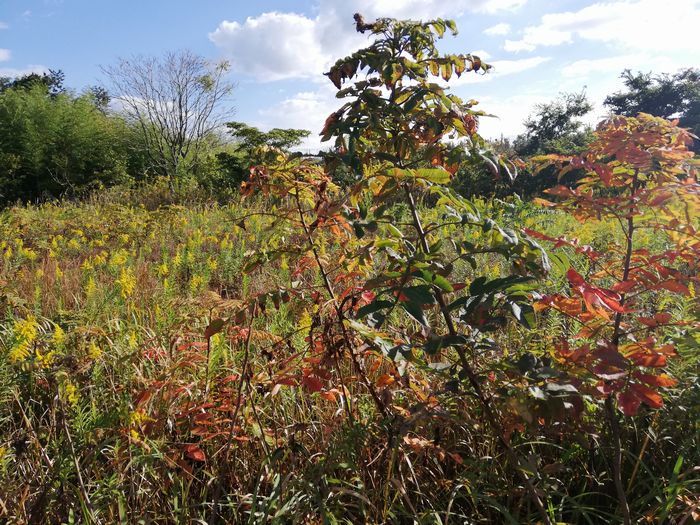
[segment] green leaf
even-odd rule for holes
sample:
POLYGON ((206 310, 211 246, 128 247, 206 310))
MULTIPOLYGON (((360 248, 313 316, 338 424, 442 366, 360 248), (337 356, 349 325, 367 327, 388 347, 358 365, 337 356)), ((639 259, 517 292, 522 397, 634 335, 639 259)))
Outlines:
POLYGON ((534 310, 532 306, 528 304, 519 304, 515 302, 510 302, 511 311, 518 322, 528 329, 532 329, 535 328, 535 314, 534 310))
POLYGON ((223 319, 218 318, 212 320, 205 330, 204 335, 205 338, 208 339, 222 330, 225 323, 223 319))
POLYGON ((448 184, 451 179, 450 173, 443 169, 437 168, 423 168, 415 170, 414 169, 416 177, 424 179, 437 184, 448 184))
POLYGON ((442 290, 449 293, 454 291, 454 289, 448 280, 444 277, 438 274, 436 274, 427 270, 420 270, 417 275, 426 282, 430 283, 435 285, 442 290))
POLYGON ((416 303, 410 302, 402 302, 401 306, 409 315, 423 326, 428 327, 428 323, 424 313, 420 305, 416 303))
POLYGON ((370 303, 359 308, 356 314, 356 318, 362 318, 368 315, 383 309, 386 309, 392 307, 394 303, 388 300, 378 300, 376 299, 370 303))
POLYGON ((423 347, 423 349, 427 354, 433 355, 443 348, 446 348, 452 346, 459 346, 466 345, 469 341, 465 336, 459 335, 445 335, 447 336, 434 337, 430 337, 423 347))
POLYGON ((427 304, 435 304, 436 301, 430 286, 423 285, 401 288, 400 293, 407 297, 409 301, 422 305, 427 304))

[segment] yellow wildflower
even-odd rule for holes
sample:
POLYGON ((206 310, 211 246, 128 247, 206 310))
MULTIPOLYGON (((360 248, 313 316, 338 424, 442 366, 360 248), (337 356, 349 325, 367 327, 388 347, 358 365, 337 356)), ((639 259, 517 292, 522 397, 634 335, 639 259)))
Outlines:
POLYGON ((87 298, 93 297, 96 291, 96 283, 94 277, 90 276, 86 285, 85 291, 86 295, 87 298))
POLYGON ((66 336, 64 331, 59 325, 55 325, 54 333, 53 333, 51 341, 54 345, 58 347, 62 346, 65 342, 66 336))
POLYGON ((304 334, 308 334, 308 332, 312 325, 312 319, 307 309, 305 309, 300 317, 298 322, 297 327, 300 333, 304 334))
POLYGON ((11 347, 9 351, 9 358, 10 362, 15 363, 20 362, 25 360, 29 357, 31 350, 31 342, 23 340, 20 340, 11 347))
POLYGON ((38 324, 36 319, 33 315, 29 315, 26 319, 22 320, 16 321, 14 325, 14 332, 16 336, 33 342, 36 338, 38 333, 38 324))
POLYGON ((75 406, 78 402, 79 398, 79 393, 77 387, 71 382, 68 379, 63 385, 63 397, 66 402, 68 402, 71 406, 75 406))
POLYGON ((168 275, 169 274, 169 270, 168 266, 166 262, 161 263, 157 268, 157 273, 160 277, 164 277, 168 275))
POLYGON ((20 255, 30 261, 33 261, 37 259, 38 255, 35 251, 29 248, 22 248, 20 251, 20 255))
POLYGON ((43 368, 49 368, 53 363, 56 353, 54 350, 51 350, 45 354, 43 354, 36 349, 35 355, 36 362, 43 368))
POLYGON ((89 345, 87 351, 88 357, 93 360, 97 359, 102 355, 102 351, 99 347, 95 342, 96 341, 92 340, 89 345))
POLYGON ((189 284, 190 290, 190 291, 194 292, 198 291, 203 284, 204 280, 202 276, 196 274, 192 276, 192 277, 189 284))
POLYGON ((136 279, 131 268, 122 268, 119 279, 118 278, 116 282, 120 288, 122 297, 126 299, 132 295, 134 290, 136 286, 136 279))

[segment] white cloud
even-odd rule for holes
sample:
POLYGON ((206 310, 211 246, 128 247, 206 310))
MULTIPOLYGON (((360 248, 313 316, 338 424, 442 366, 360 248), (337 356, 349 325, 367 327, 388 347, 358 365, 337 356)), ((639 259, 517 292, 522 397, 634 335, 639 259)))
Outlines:
POLYGON ((550 57, 536 56, 525 59, 517 60, 500 60, 494 61, 490 64, 494 66, 494 75, 507 75, 521 72, 538 66, 552 59, 550 57))
POLYGON ((660 72, 671 72, 682 68, 697 67, 697 61, 691 56, 686 56, 675 54, 662 54, 656 55, 649 53, 638 53, 592 59, 584 59, 573 62, 563 67, 561 71, 563 77, 580 80, 595 74, 615 73, 619 74, 625 69, 660 72))
POLYGON ((471 54, 476 56, 482 59, 483 60, 487 60, 491 58, 493 56, 488 52, 482 49, 478 50, 470 51, 471 54))
POLYGON ((49 68, 45 66, 41 65, 29 65, 24 68, 0 68, 0 77, 6 77, 15 78, 25 76, 34 73, 40 74, 49 72, 49 68))
POLYGON ((293 13, 268 12, 255 17, 249 17, 244 22, 224 21, 209 35, 210 40, 230 59, 236 72, 252 75, 260 81, 271 81, 292 78, 320 78, 320 73, 327 70, 333 62, 367 43, 368 36, 356 33, 352 16, 356 12, 361 12, 367 21, 380 17, 424 19, 439 17, 454 17, 468 11, 492 13, 517 8, 525 4, 527 0, 356 0, 349 2, 334 0, 320 0, 315 18, 293 13))
POLYGON ((269 129, 273 127, 303 129, 309 130, 311 134, 302 145, 300 149, 315 152, 320 149, 329 147, 329 143, 321 143, 319 134, 327 117, 339 107, 340 103, 335 97, 336 90, 330 85, 320 87, 315 91, 300 92, 279 102, 268 108, 264 109, 259 112, 260 121, 254 124, 263 129, 269 129))
POLYGON ((532 113, 536 104, 548 102, 552 98, 539 94, 532 93, 502 98, 497 98, 489 96, 482 98, 477 108, 495 116, 493 117, 480 117, 479 133, 486 138, 495 139, 502 137, 514 137, 524 131, 523 121, 532 113))
POLYGON ((574 37, 616 45, 628 50, 671 51, 698 51, 697 30, 700 25, 700 0, 675 0, 671 3, 654 0, 619 0, 612 2, 592 4, 577 11, 547 14, 542 17, 539 25, 526 27, 520 40, 506 40, 504 48, 508 51, 531 51, 540 46, 554 46, 572 42, 574 37))
POLYGON ((0 21, 0 30, 5 29, 7 29, 9 27, 7 23, 0 21))
POLYGON ((11 59, 11 53, 9 49, 6 49, 0 48, 0 62, 5 61, 7 61, 11 59))
POLYGON ((465 73, 459 78, 453 77, 446 85, 454 87, 466 84, 471 84, 491 81, 500 77, 519 73, 536 67, 551 60, 552 57, 536 56, 530 58, 515 60, 499 60, 489 61, 489 65, 494 66, 488 73, 484 74, 465 73))
POLYGON ((634 64, 639 63, 639 55, 621 55, 594 59, 584 59, 573 62, 563 67, 561 72, 564 77, 577 78, 587 77, 592 73, 597 73, 620 72, 634 64))
POLYGON ((319 45, 317 22, 298 14, 270 12, 255 18, 249 18, 243 23, 223 21, 209 37, 219 47, 225 49, 231 58, 235 70, 249 74, 264 80, 275 80, 312 75, 321 75, 330 56, 319 45))
POLYGON ((487 28, 483 31, 484 34, 493 36, 496 35, 504 35, 508 34, 511 30, 510 24, 506 23, 501 23, 494 25, 487 28))

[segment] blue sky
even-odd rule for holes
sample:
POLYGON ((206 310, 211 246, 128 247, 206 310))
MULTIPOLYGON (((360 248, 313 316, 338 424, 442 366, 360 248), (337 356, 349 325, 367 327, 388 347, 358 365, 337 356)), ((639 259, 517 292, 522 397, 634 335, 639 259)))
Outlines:
MULTIPOLYGON (((604 116, 603 97, 621 87, 620 74, 625 67, 643 71, 672 72, 682 67, 700 66, 700 0, 608 0, 604 2, 581 0, 264 0, 253 2, 231 0, 0 0, 0 76, 13 76, 34 70, 63 69, 67 85, 77 90, 103 82, 99 67, 134 54, 157 54, 186 47, 213 60, 229 60, 232 65, 231 78, 238 84, 235 95, 236 119, 264 128, 297 127, 318 131, 327 115, 339 105, 332 86, 322 74, 332 62, 362 45, 366 38, 354 32, 352 14, 358 10, 368 19, 379 16, 420 18, 443 17, 456 19, 460 32, 456 38, 446 37, 440 48, 447 52, 476 52, 496 67, 491 75, 460 80, 452 89, 463 98, 479 100, 481 108, 500 117, 482 120, 481 131, 487 137, 514 136, 535 104, 553 99, 559 92, 585 90, 597 106, 589 121, 593 122, 604 116)), ((317 146, 316 138, 311 138, 308 147, 317 146)))

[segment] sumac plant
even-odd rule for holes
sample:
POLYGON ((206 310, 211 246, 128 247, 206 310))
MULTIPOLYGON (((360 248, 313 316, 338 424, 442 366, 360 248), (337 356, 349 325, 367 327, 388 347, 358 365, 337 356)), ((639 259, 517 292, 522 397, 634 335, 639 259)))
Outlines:
MULTIPOLYGON (((453 22, 441 20, 418 22, 381 19, 357 28, 372 33, 373 44, 337 62, 326 75, 338 89, 337 97, 346 102, 329 116, 321 133, 323 141, 334 141, 334 151, 321 166, 308 159, 279 156, 277 162, 253 168, 243 194, 261 193, 269 197, 270 213, 290 226, 284 243, 251 257, 247 270, 283 258, 293 269, 294 284, 285 291, 292 300, 308 301, 313 317, 306 334, 309 356, 298 384, 333 399, 340 399, 350 421, 362 416, 353 398, 359 387, 369 394, 386 427, 387 491, 399 442, 415 448, 438 448, 439 439, 427 440, 416 433, 425 422, 454 419, 451 407, 461 406, 465 397, 474 399, 483 424, 494 435, 541 521, 552 522, 532 477, 510 441, 506 401, 493 379, 490 357, 502 350, 493 335, 518 322, 528 329, 534 325, 533 281, 548 272, 548 259, 537 242, 524 233, 500 226, 450 188, 450 180, 467 153, 449 144, 449 139, 479 140, 477 133, 479 115, 474 101, 465 102, 447 91, 445 83, 455 76, 484 73, 489 67, 474 55, 440 55, 435 43, 446 31, 457 32, 453 22), (356 183, 340 192, 329 176, 337 169, 349 170, 356 183)), ((290 374, 285 370, 277 379, 289 385, 290 374)))
POLYGON ((674 294, 689 297, 698 282, 698 265, 700 261, 700 233, 697 228, 700 197, 689 133, 672 122, 646 114, 640 114, 635 118, 615 117, 602 123, 595 134, 595 139, 584 154, 571 157, 552 155, 537 159, 544 165, 559 164, 561 176, 574 169, 586 172, 574 188, 559 186, 547 191, 557 202, 539 201, 544 205, 571 213, 580 221, 608 221, 612 226, 605 248, 596 250, 565 238, 554 238, 531 231, 529 235, 553 243, 554 248, 574 251, 588 263, 586 272, 570 267, 566 273, 568 290, 543 297, 536 305, 537 309, 554 310, 571 322, 571 333, 554 335, 555 356, 565 374, 559 381, 568 381, 586 395, 603 400, 612 438, 614 479, 624 521, 630 524, 631 518, 622 477, 622 456, 618 409, 627 417, 636 416, 642 408, 657 409, 663 405, 662 391, 678 382, 666 372, 669 361, 678 355, 673 336, 680 332, 697 329, 697 321, 680 317, 662 306, 661 294, 674 294), (652 237, 656 242, 640 244, 640 236, 652 237))

